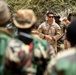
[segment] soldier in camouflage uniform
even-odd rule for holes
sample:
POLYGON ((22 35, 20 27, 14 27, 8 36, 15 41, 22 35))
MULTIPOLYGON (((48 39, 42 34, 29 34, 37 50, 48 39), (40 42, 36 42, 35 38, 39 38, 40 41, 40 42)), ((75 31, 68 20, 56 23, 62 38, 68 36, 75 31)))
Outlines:
POLYGON ((69 25, 67 29, 67 31, 66 35, 67 39, 71 44, 71 48, 69 48, 69 49, 64 51, 61 53, 57 55, 55 59, 52 60, 54 61, 50 61, 52 62, 48 65, 49 69, 48 72, 49 70, 49 75, 76 75, 76 19, 72 21, 69 25))
POLYGON ((13 39, 13 35, 10 33, 6 27, 10 22, 11 15, 8 8, 7 3, 3 2, 5 1, 0 1, 0 75, 14 75, 16 74, 20 75, 18 74, 23 75, 21 74, 25 75, 23 71, 22 69, 21 71, 21 68, 24 63, 23 58, 25 61, 25 55, 27 57, 26 60, 30 58, 30 54, 29 50, 30 52, 30 47, 27 45, 26 45, 21 41, 17 39, 13 39))
POLYGON ((27 74, 23 69, 24 66, 26 66, 26 67, 30 65, 31 64, 30 60, 31 61, 30 46, 17 39, 14 39, 10 40, 10 42, 8 44, 6 51, 6 59, 5 64, 4 75, 17 75, 15 74, 20 75, 27 75, 27 74))
MULTIPOLYGON (((12 18, 14 17, 11 15, 11 13, 10 14, 9 20, 8 20, 6 25, 2 22, 5 21, 6 19, 5 20, 1 20, 2 18, 5 18, 5 15, 3 15, 3 14, 6 14, 6 12, 8 12, 9 11, 8 8, 5 13, 2 14, 3 10, 6 9, 6 7, 5 8, 2 8, 3 6, 1 5, 0 9, 1 8, 0 11, 2 15, 1 16, 1 19, 0 20, 2 23, 6 27, 6 29, 8 29, 9 31, 14 37, 17 37, 17 35, 18 33, 17 33, 17 27, 12 23, 12 18), (2 16, 4 16, 2 17, 2 16)), ((6 15, 9 16, 8 14, 9 14, 9 13, 6 15)))
POLYGON ((8 32, 6 28, 2 28, 1 26, 0 31, 0 75, 5 75, 3 74, 4 72, 3 73, 5 62, 5 57, 6 49, 8 45, 8 44, 12 37, 13 37, 11 33, 9 33, 9 30, 8 32))
POLYGON ((5 66, 4 68, 5 62, 5 55, 7 46, 12 37, 13 37, 11 33, 5 28, 6 26, 10 21, 9 21, 11 16, 8 8, 7 3, 3 2, 5 1, 0 1, 0 75, 4 75, 4 70, 5 66))
POLYGON ((54 17, 54 13, 50 12, 49 12, 46 14, 47 18, 46 16, 47 20, 40 25, 38 29, 38 32, 41 34, 39 34, 42 39, 45 39, 50 42, 54 49, 57 54, 57 40, 60 38, 61 34, 61 30, 59 26, 55 21, 54 17))
POLYGON ((12 23, 7 24, 6 27, 12 35, 16 38, 17 38, 18 34, 18 30, 16 26, 11 22, 12 23))
POLYGON ((15 26, 13 22, 13 18, 15 15, 16 14, 12 14, 10 19, 10 23, 6 25, 6 27, 12 35, 16 38, 17 38, 18 34, 18 30, 16 26, 15 26))
POLYGON ((64 35, 61 39, 63 43, 63 48, 66 49, 70 48, 70 44, 68 40, 66 38, 66 30, 70 22, 66 17, 64 17, 60 19, 61 21, 60 25, 61 29, 61 33, 64 35))
POLYGON ((25 44, 31 45, 32 49, 30 51, 32 52, 30 53, 32 56, 32 58, 30 58, 30 62, 33 62, 31 64, 27 66, 25 64, 22 68, 22 71, 25 72, 25 75, 29 75, 29 74, 33 75, 34 74, 39 75, 43 75, 43 73, 45 70, 46 66, 48 62, 54 54, 53 49, 46 40, 42 40, 34 36, 33 36, 31 32, 36 21, 36 18, 33 11, 29 9, 22 9, 24 10, 21 9, 17 11, 17 15, 13 18, 13 22, 18 29, 18 36, 19 40, 23 41, 25 44), (24 36, 24 38, 20 36, 21 34, 25 36, 26 36, 25 38, 24 36), (32 40, 33 38, 32 42, 30 39, 27 39, 30 37, 32 40), (29 36, 28 38, 27 36, 28 36, 29 36))
POLYGON ((65 34, 67 26, 65 22, 62 20, 65 18, 61 18, 59 19, 60 21, 60 25, 62 37, 58 40, 58 51, 62 51, 64 48, 64 42, 66 34, 65 36, 65 34))

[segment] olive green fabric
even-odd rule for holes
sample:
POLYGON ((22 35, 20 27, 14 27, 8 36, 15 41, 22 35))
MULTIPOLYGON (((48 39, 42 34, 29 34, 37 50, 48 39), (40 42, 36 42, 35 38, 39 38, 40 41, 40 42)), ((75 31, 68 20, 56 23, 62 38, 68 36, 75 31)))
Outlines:
POLYGON ((63 72, 64 75, 76 75, 76 61, 72 63, 65 59, 62 59, 58 61, 56 65, 57 70, 61 72, 63 72), (61 65, 60 66, 60 64, 61 64, 61 65))
POLYGON ((8 43, 10 39, 10 36, 5 33, 3 29, 3 33, 1 30, 0 35, 0 75, 3 75, 4 66, 5 60, 5 54, 8 43))
POLYGON ((76 48, 70 48, 69 50, 65 50, 65 51, 58 55, 56 59, 58 59, 54 62, 56 63, 51 67, 50 71, 51 70, 50 72, 52 73, 49 75, 76 75, 76 48))
POLYGON ((47 64, 48 64, 49 60, 51 60, 51 57, 55 54, 54 51, 51 45, 46 40, 43 40, 35 37, 33 37, 34 40, 33 39, 34 49, 33 49, 33 57, 32 57, 32 61, 34 65, 38 66, 35 68, 36 69, 36 73, 37 75, 43 75, 43 73, 45 72, 47 64), (37 51, 35 56, 35 51, 38 50, 38 52, 37 51), (38 56, 38 55, 40 55, 38 56), (38 52, 39 52, 39 53, 38 52), (53 52, 53 53, 52 53, 53 52), (42 63, 41 63, 42 62, 42 63))
POLYGON ((12 23, 8 24, 6 27, 14 36, 15 37, 19 36, 18 35, 18 30, 16 26, 12 23))

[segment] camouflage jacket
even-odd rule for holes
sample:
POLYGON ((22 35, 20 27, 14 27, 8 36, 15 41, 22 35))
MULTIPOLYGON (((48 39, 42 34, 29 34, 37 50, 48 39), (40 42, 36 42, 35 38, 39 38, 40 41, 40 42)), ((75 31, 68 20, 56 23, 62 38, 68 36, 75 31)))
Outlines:
POLYGON ((60 24, 62 34, 66 32, 65 31, 67 27, 66 23, 63 21, 61 21, 60 24))
POLYGON ((0 75, 3 75, 3 73, 5 62, 5 54, 7 46, 11 38, 13 37, 6 28, 2 28, 1 26, 0 31, 0 75))
POLYGON ((18 30, 16 26, 12 23, 8 24, 6 27, 12 34, 13 35, 15 36, 13 37, 17 37, 18 35, 18 30))
POLYGON ((54 40, 50 42, 51 44, 52 46, 53 44, 54 49, 58 50, 57 49, 57 40, 60 38, 61 34, 61 29, 57 23, 55 23, 55 20, 52 24, 52 25, 47 24, 47 22, 44 22, 39 26, 38 31, 42 39, 44 36, 45 35, 51 35, 49 36, 53 37, 54 40))
POLYGON ((55 59, 54 59, 49 63, 48 67, 49 75, 76 75, 76 48, 68 48, 70 49, 58 54, 55 59))
POLYGON ((45 40, 40 39, 36 37, 32 36, 33 40, 33 49, 32 62, 32 66, 30 70, 30 68, 28 69, 27 67, 27 69, 29 73, 31 69, 32 71, 31 70, 32 75, 35 73, 36 75, 39 71, 40 68, 40 72, 43 72, 44 69, 41 65, 40 67, 40 62, 45 63, 46 61, 47 64, 46 65, 42 64, 45 66, 47 66, 48 63, 51 59, 51 57, 52 59, 55 55, 54 51, 51 45, 45 40), (44 58, 45 62, 43 60, 44 58), (39 68, 39 69, 38 70, 38 68, 39 68))
MULTIPOLYGON (((29 57, 30 54, 32 55, 32 59, 31 56, 27 59, 29 60, 25 63, 27 65, 21 66, 23 67, 16 65, 18 66, 14 65, 16 66, 11 66, 16 68, 13 68, 13 71, 12 68, 9 67, 8 70, 6 67, 5 71, 5 74, 7 75, 11 75, 9 74, 14 75, 15 73, 20 75, 24 75, 24 73, 27 75, 32 74, 30 75, 36 74, 39 61, 43 59, 42 58, 46 59, 47 64, 49 60, 53 57, 54 57, 55 53, 54 55, 54 50, 53 49, 50 45, 49 43, 48 45, 48 42, 44 40, 40 40, 40 39, 33 36, 33 35, 29 35, 31 36, 32 39, 33 37, 33 43, 32 41, 33 45, 33 50, 32 54, 31 54, 32 53, 27 54, 29 57), (35 58, 41 59, 39 60, 37 62, 36 60, 35 58), (18 73, 15 71, 18 70, 18 73)), ((7 48, 6 56, 10 61, 17 62, 18 63, 20 59, 18 55, 18 53, 20 50, 29 51, 29 50, 25 48, 27 48, 26 45, 25 46, 23 42, 21 43, 17 40, 15 39, 10 42, 8 47, 7 48)), ((27 53, 26 51, 25 53, 27 53)), ((42 68, 41 66, 40 68, 42 68)))
POLYGON ((55 54, 52 47, 50 44, 48 44, 50 43, 45 40, 40 39, 35 37, 33 37, 34 41, 33 39, 34 48, 34 52, 33 50, 34 56, 35 56, 39 58, 43 57, 45 59, 49 59, 55 54), (38 54, 39 52, 39 56, 38 54))

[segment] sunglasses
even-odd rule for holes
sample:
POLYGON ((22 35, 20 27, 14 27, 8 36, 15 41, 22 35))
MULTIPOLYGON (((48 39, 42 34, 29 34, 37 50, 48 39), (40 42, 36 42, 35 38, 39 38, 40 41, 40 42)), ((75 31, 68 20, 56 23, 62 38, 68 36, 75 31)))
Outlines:
POLYGON ((54 16, 47 16, 50 18, 54 18, 54 16))

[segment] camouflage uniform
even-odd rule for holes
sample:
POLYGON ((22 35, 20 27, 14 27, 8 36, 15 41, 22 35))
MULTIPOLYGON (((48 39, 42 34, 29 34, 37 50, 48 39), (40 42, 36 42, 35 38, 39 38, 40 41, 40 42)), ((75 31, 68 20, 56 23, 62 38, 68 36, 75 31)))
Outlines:
MULTIPOLYGON (((29 61, 29 63, 32 62, 29 66, 23 65, 22 69, 20 70, 26 73, 24 74, 27 75, 32 74, 30 75, 38 74, 40 71, 42 75, 44 68, 42 67, 47 65, 46 63, 48 63, 48 61, 52 58, 50 57, 54 55, 51 54, 55 54, 51 51, 53 50, 50 45, 49 45, 47 41, 43 40, 41 40, 33 36, 31 32, 34 25, 36 21, 36 18, 33 11, 29 9, 21 9, 17 11, 17 15, 13 18, 13 23, 14 23, 17 28, 18 26, 18 28, 19 37, 21 32, 30 36, 33 40, 32 43, 33 47, 32 51, 34 51, 29 54, 33 57, 31 58, 31 56, 28 60, 30 59, 31 60, 32 59, 32 61, 29 61), (38 69, 41 68, 40 70, 38 69), (44 64, 45 62, 45 65, 44 64)), ((25 38, 23 39, 24 38, 21 39, 20 37, 18 38, 26 44, 24 45, 28 44, 29 46, 28 42, 29 42, 28 38, 23 37, 25 38)), ((19 69, 18 71, 20 71, 19 69)), ((25 63, 26 65, 26 62, 25 63)))
POLYGON ((62 34, 66 32, 65 31, 67 27, 66 23, 63 21, 61 21, 60 24, 62 34))
POLYGON ((0 75, 3 75, 4 66, 5 64, 4 65, 5 61, 5 55, 6 49, 8 44, 11 39, 12 35, 8 32, 9 31, 5 29, 7 28, 2 28, 1 26, 0 31, 0 75))
POLYGON ((76 75, 76 48, 74 47, 69 49, 68 51, 67 50, 61 53, 58 54, 56 57, 56 58, 51 61, 51 63, 49 64, 49 66, 48 66, 49 67, 49 70, 48 71, 49 71, 49 75, 76 75), (50 67, 49 67, 50 66, 50 67))
POLYGON ((6 27, 9 31, 10 32, 11 32, 13 36, 14 34, 14 37, 17 37, 18 35, 18 30, 16 26, 12 23, 9 23, 6 27))
POLYGON ((32 35, 36 37, 41 39, 39 36, 39 34, 37 30, 32 30, 32 35))
MULTIPOLYGON (((41 61, 43 63, 44 63, 42 59, 42 58, 46 60, 45 61, 47 64, 48 62, 51 58, 55 56, 53 51, 54 51, 50 45, 45 40, 41 40, 31 35, 31 38, 33 38, 33 43, 32 41, 33 45, 33 51, 34 52, 30 51, 30 46, 29 48, 30 45, 25 44, 19 40, 17 39, 13 39, 9 42, 6 53, 6 65, 4 73, 4 75, 11 75, 9 74, 13 75, 17 74, 22 75, 27 74, 25 75, 30 75, 28 74, 32 75, 37 73, 38 69, 38 66, 40 69, 41 67, 40 72, 44 72, 44 68, 40 65, 40 67, 38 63, 41 61), (25 52, 25 56, 26 56, 28 61, 24 63, 26 64, 22 65, 22 63, 21 59, 18 55, 20 51, 24 51, 25 52), (37 61, 36 58, 40 59, 37 61), (21 60, 21 64, 19 64, 20 62, 21 60)), ((45 67, 47 65, 46 63, 45 67)))
POLYGON ((4 75, 5 61, 5 55, 6 49, 10 40, 13 36, 12 35, 5 27, 10 21, 11 15, 11 13, 9 11, 8 4, 6 3, 4 2, 6 1, 0 0, 0 75, 4 75))
MULTIPOLYGON (((47 22, 44 22, 39 26, 38 31, 40 33, 40 37, 43 38, 45 34, 46 35, 50 35, 54 40, 50 42, 53 47, 54 47, 55 51, 57 51, 57 40, 60 38, 61 34, 61 30, 58 24, 56 23, 55 23, 54 19, 52 25, 47 24, 47 22)), ((49 41, 50 41, 50 40, 49 39, 49 41)))
POLYGON ((36 71, 36 75, 40 75, 39 74, 43 75, 44 72, 48 63, 51 59, 52 58, 55 56, 54 51, 52 47, 53 46, 49 46, 51 45, 45 40, 42 40, 38 38, 34 37, 33 36, 34 41, 33 42, 34 46, 33 53, 33 57, 32 61, 35 66, 36 64, 37 70, 36 71))
POLYGON ((57 45, 58 43, 58 47, 57 47, 59 51, 62 51, 64 48, 64 41, 66 36, 65 33, 66 27, 66 23, 63 21, 61 21, 60 24, 62 37, 59 39, 57 45))
POLYGON ((4 75, 15 75, 15 74, 18 74, 18 75, 25 75, 26 74, 26 71, 23 70, 23 68, 25 66, 27 67, 27 66, 30 66, 31 62, 30 62, 32 57, 30 52, 30 48, 29 45, 24 44, 23 42, 17 39, 13 39, 9 43, 7 48, 7 51, 6 51, 6 63, 5 63, 6 65, 5 65, 4 75), (30 60, 30 61, 29 60, 30 60), (29 63, 30 62, 30 63, 29 63))
POLYGON ((59 40, 63 40, 62 41, 63 48, 61 49, 67 49, 71 47, 69 42, 67 41, 66 36, 66 30, 68 26, 68 24, 67 24, 63 21, 61 21, 60 26, 62 31, 60 32, 65 35, 59 40))
POLYGON ((53 61, 50 61, 52 62, 48 65, 49 69, 48 71, 50 72, 50 75, 76 75, 76 19, 74 20, 68 25, 67 29, 66 36, 68 40, 71 44, 71 49, 70 47, 68 51, 67 49, 61 53, 59 53, 53 61), (50 67, 49 68, 49 66, 50 66, 50 67))
POLYGON ((51 58, 53 58, 55 56, 54 51, 53 49, 47 41, 39 39, 40 38, 34 37, 32 34, 31 36, 33 39, 33 43, 32 41, 33 45, 33 49, 32 60, 32 64, 29 66, 28 67, 24 66, 23 70, 27 72, 27 75, 31 74, 29 75, 37 74, 35 75, 40 74, 44 75, 43 74, 44 70, 45 71, 43 67, 43 66, 45 66, 46 69, 47 64, 43 65, 45 64, 43 63, 46 63, 44 62, 48 63, 49 60, 50 62, 51 58), (44 58, 45 61, 46 62, 43 61, 44 58), (42 65, 42 66, 41 67, 41 65, 42 65), (40 69, 40 70, 39 71, 39 69, 40 69))

